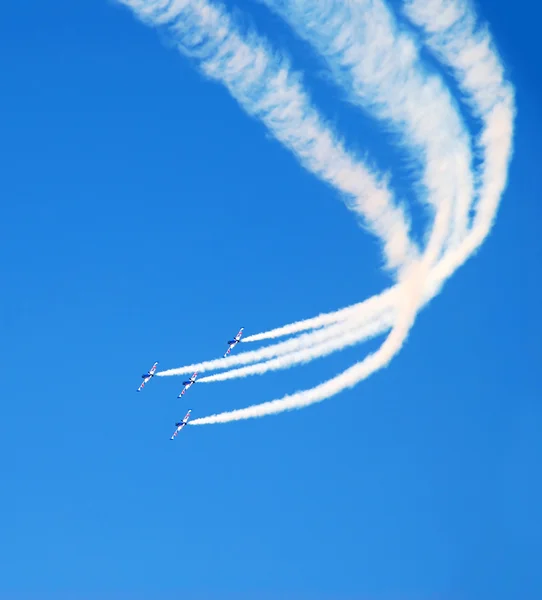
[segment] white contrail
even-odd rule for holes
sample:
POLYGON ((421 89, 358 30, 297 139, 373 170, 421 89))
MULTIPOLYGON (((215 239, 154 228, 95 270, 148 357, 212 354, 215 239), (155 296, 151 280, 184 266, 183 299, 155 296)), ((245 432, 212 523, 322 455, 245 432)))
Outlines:
POLYGON ((516 109, 513 86, 504 79, 504 70, 490 35, 486 27, 476 26, 476 16, 467 2, 463 0, 405 0, 405 12, 412 22, 425 30, 429 47, 439 59, 451 68, 474 113, 483 122, 479 144, 483 154, 481 185, 474 224, 466 240, 458 250, 449 254, 437 267, 433 287, 436 294, 442 281, 448 278, 481 244, 490 232, 507 182, 508 170, 512 154, 512 144, 516 109))
MULTIPOLYGON (((425 303, 438 292, 447 278, 471 256, 489 234, 506 184, 509 162, 511 158, 515 108, 513 87, 503 79, 503 69, 496 54, 492 49, 488 32, 476 33, 474 29, 475 19, 464 2, 443 2, 439 0, 411 0, 407 5, 411 19, 432 33, 431 45, 452 69, 461 89, 469 97, 476 113, 484 121, 480 144, 484 153, 484 159, 481 190, 472 229, 459 248, 449 250, 444 257, 436 266, 426 282, 426 295, 419 303, 425 303), (487 59, 480 62, 481 56, 487 59)), ((333 379, 312 389, 277 400, 234 411, 195 420, 190 424, 197 425, 225 422, 262 416, 302 407, 329 398, 347 387, 351 387, 372 373, 386 365, 401 347, 416 314, 416 308, 400 312, 403 321, 396 324, 390 335, 378 351, 333 379)))
POLYGON ((400 206, 396 206, 386 184, 360 162, 350 155, 313 107, 301 84, 300 76, 292 72, 286 59, 271 51, 263 40, 254 33, 242 37, 228 15, 220 8, 203 0, 117 0, 132 8, 140 18, 156 26, 167 25, 180 51, 198 61, 201 69, 207 76, 223 83, 242 106, 247 113, 260 119, 280 142, 292 151, 303 166, 342 193, 349 207, 364 218, 365 225, 383 241, 386 266, 392 270, 400 269, 419 255, 416 246, 409 238, 409 225, 405 214, 400 206))
POLYGON ((315 317, 298 321, 284 326, 246 337, 242 342, 253 342, 283 337, 304 331, 313 330, 342 321, 346 320, 365 302, 361 302, 336 311, 327 313, 323 313, 315 317))
MULTIPOLYGON (((300 36, 311 44, 324 59, 334 79, 348 91, 348 100, 353 104, 367 109, 399 134, 401 143, 419 159, 423 173, 424 200, 434 209, 442 203, 455 201, 454 218, 451 225, 450 242, 455 247, 462 240, 467 230, 469 209, 473 194, 472 161, 469 136, 452 97, 439 75, 431 74, 420 61, 418 48, 409 34, 398 29, 392 13, 381 0, 325 0, 317 3, 312 0, 260 0, 284 18, 300 36)), ((436 253, 440 247, 443 231, 450 228, 450 223, 442 219, 433 226, 444 230, 433 237, 436 253)))
POLYGON ((228 368, 239 365, 245 365, 280 356, 287 355, 342 336, 352 328, 359 328, 376 321, 382 321, 383 316, 391 313, 398 294, 397 288, 392 288, 392 293, 388 291, 373 297, 357 306, 355 313, 351 314, 349 319, 331 325, 324 329, 308 334, 304 334, 277 344, 230 356, 192 364, 156 373, 156 376, 174 376, 186 374, 196 371, 201 372, 228 368))
POLYGON ((417 300, 416 291, 423 287, 423 271, 419 265, 419 274, 412 272, 407 280, 403 284, 412 288, 405 294, 404 302, 400 307, 400 318, 382 345, 375 353, 371 354, 363 361, 353 366, 334 378, 312 389, 288 395, 283 398, 224 413, 209 416, 191 421, 190 425, 201 425, 221 423, 260 417, 285 411, 301 408, 329 398, 355 385, 375 371, 387 365, 401 348, 414 321, 417 311, 417 300))
POLYGON ((289 353, 267 361, 209 376, 199 379, 198 383, 208 383, 266 373, 270 371, 285 369, 296 365, 303 364, 328 355, 334 352, 359 343, 381 334, 393 327, 396 311, 384 312, 380 319, 375 319, 362 326, 356 326, 353 320, 348 322, 340 335, 335 336, 319 344, 315 344, 305 349, 289 353))
MULTIPOLYGON (((477 42, 473 20, 464 2, 433 0, 408 0, 407 11, 413 22, 427 29, 431 47, 454 71, 463 92, 469 96, 483 122, 481 146, 485 155, 476 213, 472 229, 462 243, 465 215, 473 197, 465 193, 467 182, 472 190, 472 174, 468 172, 469 181, 463 177, 466 160, 435 162, 428 178, 427 165, 424 180, 428 195, 427 200, 436 210, 431 236, 422 260, 408 236, 408 225, 402 209, 395 207, 387 187, 347 154, 344 147, 324 125, 286 63, 273 57, 261 40, 252 34, 245 42, 223 12, 201 0, 118 0, 131 6, 140 16, 153 24, 170 23, 181 51, 196 58, 207 75, 223 82, 248 113, 261 119, 278 139, 292 151, 304 166, 341 191, 347 199, 350 208, 363 215, 371 230, 383 240, 387 268, 398 270, 401 292, 395 305, 396 315, 391 333, 378 351, 333 379, 313 389, 257 406, 192 421, 196 425, 255 417, 300 407, 325 399, 356 383, 387 364, 402 346, 419 308, 439 291, 443 283, 472 253, 483 241, 489 232, 506 182, 515 111, 512 89, 502 82, 502 68, 497 59, 486 61, 481 68, 477 59, 495 55, 477 42), (450 232, 452 243, 435 266, 450 232), (443 189, 446 182, 454 186, 451 194, 443 189), (451 212, 453 199, 456 203, 453 218, 451 212), (450 171, 461 175, 450 179, 450 171), (500 72, 490 72, 496 66, 500 72)), ((411 145, 429 151, 407 127, 411 145)), ((349 312, 346 320, 332 321, 328 329, 346 326, 352 317, 349 312)), ((329 335, 329 331, 308 333, 312 350, 319 334, 329 335)), ((458 158, 462 156, 458 136, 458 148, 449 146, 458 158)), ((362 82, 371 91, 371 79, 362 82)), ((433 132, 437 138, 442 132, 434 127, 433 132)), ((398 118, 392 110, 386 118, 398 118)), ((409 60, 406 44, 403 59, 409 60)), ((420 101, 427 104, 427 97, 422 94, 420 101)))

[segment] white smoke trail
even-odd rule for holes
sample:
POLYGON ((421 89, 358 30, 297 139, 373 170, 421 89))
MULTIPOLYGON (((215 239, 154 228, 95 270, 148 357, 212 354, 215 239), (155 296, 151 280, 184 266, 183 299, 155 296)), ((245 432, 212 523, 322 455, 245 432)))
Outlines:
POLYGON ((301 86, 300 77, 292 72, 286 59, 273 53, 262 39, 253 33, 243 38, 228 16, 222 9, 203 0, 117 0, 131 8, 141 19, 155 26, 167 25, 180 51, 198 61, 201 69, 207 76, 223 83, 247 113, 260 119, 280 142, 292 151, 302 165, 342 193, 349 208, 363 216, 366 226, 382 240, 387 268, 394 270, 399 269, 419 255, 417 249, 409 237, 409 227, 403 208, 394 205, 392 196, 384 182, 346 152, 344 146, 324 123, 301 86))
MULTIPOLYGON (((324 59, 334 79, 348 91, 348 100, 353 104, 367 109, 399 134, 401 142, 418 158, 423 170, 422 183, 426 191, 424 198, 434 210, 444 202, 456 202, 450 237, 451 246, 457 246, 466 233, 473 190, 469 136, 460 116, 455 102, 438 75, 430 74, 419 58, 419 51, 410 35, 399 31, 392 14, 381 0, 328 0, 317 2, 310 0, 260 0, 285 19, 300 36, 311 44, 324 59)), ((444 232, 437 232, 433 238, 435 246, 430 252, 437 252, 444 232)), ((442 219, 433 225, 447 230, 450 223, 442 219)))
MULTIPOLYGON (((443 2, 439 0, 411 0, 407 2, 407 12, 414 22, 425 27, 432 34, 431 46, 453 70, 461 89, 469 98, 476 112, 484 124, 480 142, 484 155, 481 192, 472 229, 460 247, 447 252, 426 281, 426 295, 419 303, 425 303, 437 293, 443 284, 472 254, 484 241, 491 229, 506 183, 509 163, 511 158, 515 108, 513 87, 504 80, 502 67, 494 50, 487 30, 477 34, 474 29, 475 17, 464 2, 443 2)), ((400 313, 403 320, 396 324, 390 335, 378 351, 333 379, 312 389, 277 400, 196 420, 190 424, 197 425, 226 422, 262 416, 302 407, 329 398, 346 388, 351 387, 388 363, 402 345, 416 314, 417 307, 400 313)))
MULTIPOLYGON (((301 335, 292 339, 256 350, 193 364, 156 373, 156 376, 174 376, 186 374, 196 371, 202 372, 233 367, 239 365, 244 365, 284 355, 288 355, 303 349, 341 338, 344 334, 354 328, 358 329, 376 321, 382 321, 385 315, 389 315, 385 323, 390 322, 390 316, 398 293, 397 289, 393 288, 381 294, 375 296, 356 306, 356 310, 349 319, 331 325, 324 329, 308 334, 301 335)), ((386 327, 380 331, 385 331, 386 327)))
MULTIPOLYGON (((427 301, 437 293, 444 282, 483 241, 489 232, 505 185, 511 150, 514 111, 513 91, 502 80, 502 69, 497 59, 484 65, 481 75, 476 64, 482 48, 473 41, 474 30, 464 25, 475 22, 462 3, 408 0, 411 18, 423 26, 434 19, 439 27, 428 28, 433 49, 442 56, 455 71, 460 85, 478 107, 478 113, 484 124, 481 141, 484 157, 481 188, 472 230, 460 247, 452 246, 428 276, 440 254, 451 227, 453 237, 461 239, 458 214, 464 214, 471 200, 458 200, 457 193, 438 196, 440 178, 435 176, 436 190, 426 183, 428 189, 434 191, 427 200, 436 208, 434 223, 423 261, 419 263, 417 250, 408 238, 408 226, 402 210, 394 206, 387 188, 364 171, 360 177, 359 168, 345 152, 343 146, 325 128, 285 63, 271 59, 268 51, 254 35, 246 44, 223 13, 200 0, 174 0, 166 1, 120 0, 140 10, 139 15, 155 24, 174 22, 173 29, 182 52, 197 58, 206 74, 223 82, 249 113, 260 118, 280 141, 293 151, 304 166, 338 189, 349 198, 349 207, 364 215, 373 232, 383 239, 387 267, 399 269, 399 280, 403 289, 397 309, 397 319, 389 336, 379 350, 339 376, 315 388, 270 403, 192 421, 195 425, 213 422, 223 422, 278 412, 306 405, 329 397, 356 383, 388 363, 403 344, 421 303, 427 301), (488 83, 495 84, 497 101, 486 105, 489 95, 483 88, 488 83), (457 50, 465 47, 465 43, 471 43, 470 53, 460 55, 457 50), (456 199, 455 217, 450 221, 451 199, 456 199), (500 73, 487 72, 494 65, 501 69, 500 73), (455 12, 442 11, 449 5, 455 6, 455 12), (436 13, 425 11, 424 3, 436 13), (394 231, 395 222, 400 228, 394 231)), ((465 180, 461 179, 457 188, 464 199, 465 180)), ((457 166, 444 163, 440 167, 453 168, 457 166)), ((312 344, 318 331, 310 334, 312 344)))
POLYGON ((359 343, 381 334, 393 327, 396 311, 383 312, 382 317, 362 326, 356 326, 353 319, 348 321, 342 333, 323 342, 298 351, 289 353, 267 361, 209 376, 199 379, 197 383, 208 383, 266 373, 270 371, 285 369, 297 365, 303 364, 328 355, 334 352, 359 343))
POLYGON ((335 311, 328 313, 323 313, 315 317, 298 321, 290 324, 260 333, 248 336, 242 341, 247 343, 283 337, 304 331, 317 329, 342 321, 346 320, 365 302, 361 302, 351 306, 335 311))
POLYGON ((513 86, 504 79, 504 70, 487 27, 476 26, 477 17, 466 0, 404 0, 405 12, 413 23, 424 29, 429 47, 439 59, 452 69, 461 90, 465 95, 474 112, 482 121, 482 131, 479 142, 483 155, 482 180, 475 218, 471 231, 461 247, 447 256, 436 268, 433 285, 434 293, 438 292, 440 285, 480 246, 491 230, 507 181, 509 165, 512 155, 512 144, 516 109, 513 86))
POLYGON ((418 265, 418 274, 412 272, 403 284, 410 287, 404 298, 405 302, 400 305, 399 310, 400 317, 384 343, 375 353, 371 354, 363 361, 351 367, 339 375, 312 389, 288 395, 283 398, 245 408, 201 418, 188 422, 192 425, 201 425, 222 423, 260 417, 295 409, 302 408, 329 398, 355 385, 375 371, 387 365, 401 348, 414 321, 417 311, 417 303, 416 290, 423 288, 423 269, 418 265))

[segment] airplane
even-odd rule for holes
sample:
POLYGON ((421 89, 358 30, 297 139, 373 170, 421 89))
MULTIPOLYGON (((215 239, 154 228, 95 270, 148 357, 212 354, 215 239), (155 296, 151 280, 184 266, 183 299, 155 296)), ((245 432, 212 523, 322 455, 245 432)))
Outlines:
POLYGON ((188 381, 184 381, 183 384, 185 386, 184 388, 178 396, 178 398, 179 398, 184 395, 187 390, 193 385, 197 377, 198 373, 197 370, 190 378, 188 381))
POLYGON ((142 390, 147 382, 153 377, 157 368, 158 362, 155 362, 154 364, 148 372, 148 373, 144 374, 141 376, 144 380, 141 384, 137 390, 138 392, 142 390))
POLYGON ((229 348, 228 349, 224 355, 225 358, 231 351, 239 342, 241 338, 243 331, 244 328, 241 328, 238 333, 233 340, 230 340, 226 343, 230 344, 229 348))
POLYGON ((190 417, 191 409, 190 409, 185 416, 181 422, 174 423, 177 428, 173 434, 170 439, 173 440, 182 429, 184 427, 185 427, 190 417))

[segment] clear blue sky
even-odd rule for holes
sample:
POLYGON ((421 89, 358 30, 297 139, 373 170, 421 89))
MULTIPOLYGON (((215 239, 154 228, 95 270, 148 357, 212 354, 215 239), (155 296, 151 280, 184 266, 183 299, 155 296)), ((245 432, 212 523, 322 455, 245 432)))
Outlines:
MULTIPOLYGON (((390 367, 336 398, 304 410, 258 420, 184 430, 174 443, 169 441, 174 423, 191 407, 195 417, 266 400, 319 383, 362 357, 377 341, 289 371, 220 384, 196 386, 180 401, 181 378, 154 379, 141 395, 135 392, 141 374, 157 359, 163 369, 223 354, 226 341, 243 325, 247 334, 357 302, 387 287, 376 242, 360 229, 333 191, 309 174, 217 85, 203 80, 193 67, 127 11, 106 0, 47 1, 7 2, 0 23, 0 135, 2 204, 0 332, 3 371, 0 449, 0 597, 12 600, 183 599, 417 600, 532 600, 542 598, 542 501, 541 268, 542 264, 540 163, 542 87, 539 76, 538 33, 541 9, 526 1, 483 0, 477 3, 497 41, 518 94, 517 131, 508 187, 491 237, 420 316, 406 346, 390 367)), ((339 94, 315 75, 313 60, 277 19, 267 19, 265 33, 288 48, 307 76, 319 105, 355 145, 357 138, 390 169, 398 156, 375 124, 340 102, 339 94)), ((263 9, 247 4, 258 25, 265 26, 263 9)))

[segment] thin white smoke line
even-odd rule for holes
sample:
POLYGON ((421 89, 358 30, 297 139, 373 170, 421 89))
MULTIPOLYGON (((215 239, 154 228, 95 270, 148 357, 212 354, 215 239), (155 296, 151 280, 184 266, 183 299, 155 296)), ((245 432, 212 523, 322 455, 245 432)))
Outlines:
POLYGON ((244 365, 287 354, 322 343, 327 340, 340 337, 351 328, 360 327, 369 323, 376 319, 381 319, 383 314, 392 310, 394 305, 394 295, 397 291, 392 294, 388 292, 371 298, 357 306, 355 311, 348 320, 344 320, 317 331, 255 350, 223 358, 214 359, 156 373, 157 376, 173 376, 182 375, 196 371, 203 372, 213 370, 224 369, 239 365, 244 365))
POLYGON ((505 82, 504 69, 487 27, 477 24, 477 19, 470 7, 470 3, 460 0, 445 3, 441 0, 404 0, 404 12, 412 23, 422 28, 426 37, 425 42, 429 49, 435 54, 436 58, 454 70, 454 75, 463 90, 469 97, 470 105, 475 114, 481 117, 492 109, 497 104, 506 99, 509 93, 509 83, 505 82))
POLYGON ((270 51, 263 39, 253 33, 243 38, 228 16, 222 9, 203 0, 173 0, 168 3, 157 0, 118 0, 130 7, 147 22, 157 25, 167 24, 181 52, 197 59, 203 72, 209 77, 223 83, 248 114, 260 119, 280 142, 291 150, 304 167, 341 192, 349 208, 364 218, 365 225, 382 240, 387 267, 392 270, 400 269, 418 255, 417 246, 410 240, 408 222, 402 207, 396 206, 385 182, 346 152, 343 144, 323 121, 302 88, 299 75, 292 72, 286 59, 270 51))
MULTIPOLYGON (((289 410, 298 409, 327 399, 355 385, 377 370, 387 365, 401 348, 415 319, 417 312, 417 300, 414 293, 408 293, 404 299, 407 304, 401 306, 400 313, 401 317, 395 324, 385 341, 377 351, 369 355, 361 362, 356 364, 337 376, 311 389, 289 395, 279 399, 240 409, 197 419, 188 423, 192 425, 201 425, 221 423, 260 417, 289 410)), ((410 274, 409 277, 413 291, 420 288, 422 283, 416 275, 410 274)))
MULTIPOLYGON (((420 305, 425 303, 438 292, 443 283, 461 266, 485 240, 491 229, 506 183, 509 162, 511 158, 515 109, 513 88, 494 72, 490 72, 479 78, 458 78, 464 90, 470 93, 473 102, 477 103, 484 120, 484 127, 481 144, 485 152, 483 184, 473 226, 469 234, 459 248, 447 253, 446 257, 438 263, 430 278, 432 292, 426 295, 420 305), (477 85, 483 87, 487 80, 499 81, 497 101, 484 110, 479 98, 477 85)), ((339 376, 315 388, 281 399, 218 415, 214 415, 193 421, 194 425, 223 422, 267 415, 305 406, 332 396, 346 387, 350 387, 388 363, 391 358, 401 345, 408 332, 408 328, 399 335, 395 343, 390 342, 393 335, 401 329, 395 326, 387 340, 377 352, 339 376)), ((447 54, 449 65, 458 69, 453 54, 447 54)), ((441 35, 450 35, 450 24, 442 28, 441 35)), ((470 69, 463 64, 460 69, 469 74, 470 69)), ((445 6, 441 3, 432 2, 431 6, 445 6)), ((497 66, 503 70, 497 60, 497 66)), ((421 1, 418 5, 423 8, 421 1)))
POLYGON ((349 327, 341 334, 321 343, 262 362, 202 378, 197 382, 201 383, 208 383, 263 374, 272 371, 284 369, 309 362, 317 358, 321 358, 335 352, 357 344, 379 335, 392 328, 394 321, 395 312, 391 311, 383 314, 381 318, 361 326, 357 326, 353 323, 349 323, 349 327))
POLYGON ((346 320, 366 301, 363 301, 336 311, 320 314, 315 317, 305 319, 266 331, 248 336, 242 341, 246 343, 254 342, 283 337, 304 331, 314 330, 346 320))
POLYGON ((486 27, 476 27, 476 15, 465 1, 417 0, 406 0, 404 10, 413 23, 424 29, 428 37, 427 43, 438 59, 448 65, 452 70, 461 90, 466 96, 475 114, 482 120, 483 128, 479 143, 483 153, 482 182, 476 213, 475 223, 465 243, 440 264, 435 282, 435 290, 441 281, 449 277, 481 244, 490 232, 506 185, 509 165, 511 159, 515 112, 514 88, 504 79, 504 70, 490 35, 486 27))
POLYGON ((315 317, 298 321, 260 333, 248 336, 243 340, 246 342, 252 342, 283 337, 304 331, 321 329, 323 327, 348 320, 352 316, 357 314, 361 311, 368 311, 373 310, 378 312, 377 307, 381 310, 387 310, 396 301, 397 291, 397 286, 395 285, 378 294, 360 302, 338 310, 327 313, 323 313, 315 317))
POLYGON ((418 48, 409 34, 398 29, 392 14, 381 0, 371 0, 315 2, 311 0, 260 0, 285 19, 299 35, 313 46, 324 59, 336 82, 348 90, 348 101, 369 111, 401 135, 401 143, 420 157, 423 173, 422 182, 426 190, 425 199, 435 209, 441 202, 455 200, 454 218, 449 242, 457 247, 467 231, 469 210, 473 194, 472 174, 470 168, 472 161, 469 136, 455 102, 439 75, 429 73, 420 59, 418 48))

